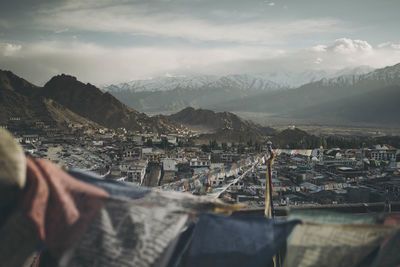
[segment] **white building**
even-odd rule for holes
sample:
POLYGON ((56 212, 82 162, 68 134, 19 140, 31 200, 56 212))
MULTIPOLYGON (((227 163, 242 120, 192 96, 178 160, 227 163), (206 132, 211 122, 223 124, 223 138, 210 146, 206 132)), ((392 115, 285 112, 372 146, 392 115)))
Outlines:
POLYGON ((128 177, 129 181, 131 178, 133 182, 136 182, 140 184, 140 185, 142 184, 145 177, 146 171, 146 167, 148 166, 138 165, 134 165, 136 166, 132 166, 128 172, 128 177))
POLYGON ((148 161, 142 161, 144 160, 140 161, 122 162, 120 165, 120 169, 122 173, 126 174, 128 182, 129 181, 134 182, 140 184, 142 184, 146 173, 146 169, 148 164, 148 161))
POLYGON ((210 167, 211 163, 211 160, 207 158, 194 158, 192 159, 191 159, 189 163, 190 163, 190 167, 194 168, 199 167, 210 167))
POLYGON ((142 148, 142 154, 150 154, 154 151, 153 150, 152 148, 142 148))
POLYGON ((397 151, 393 149, 392 150, 386 149, 377 149, 375 150, 371 150, 370 155, 371 158, 379 161, 382 160, 388 160, 388 161, 392 160, 396 160, 396 153, 397 151))
POLYGON ((166 158, 162 160, 163 166, 163 170, 166 171, 172 171, 176 172, 177 170, 177 166, 176 168, 177 163, 175 159, 167 158, 166 158))
POLYGON ((39 136, 36 134, 33 134, 29 135, 23 135, 22 137, 24 142, 27 143, 34 143, 38 141, 39 141, 39 136))
POLYGON ((143 137, 139 135, 134 136, 132 137, 132 141, 134 142, 138 145, 142 145, 144 144, 143 139, 143 137))
POLYGON ((93 141, 93 145, 96 146, 103 146, 103 141, 99 140, 100 141, 93 141))
POLYGON ((172 135, 168 135, 167 138, 168 143, 175 145, 179 144, 178 143, 178 139, 177 136, 172 135))

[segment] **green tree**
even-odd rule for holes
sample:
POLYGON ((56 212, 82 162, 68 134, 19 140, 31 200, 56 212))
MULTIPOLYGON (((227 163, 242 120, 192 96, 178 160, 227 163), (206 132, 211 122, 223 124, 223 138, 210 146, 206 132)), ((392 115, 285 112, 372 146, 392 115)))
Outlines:
POLYGON ((247 143, 248 147, 252 147, 253 146, 253 142, 251 138, 250 139, 247 143))
POLYGON ((161 141, 161 144, 163 149, 168 150, 169 143, 167 138, 165 137, 163 137, 161 141))
POLYGON ((153 147, 153 142, 151 138, 148 138, 146 142, 146 146, 151 147, 153 147))
POLYGON ((302 183, 303 183, 303 177, 301 175, 297 175, 296 178, 296 184, 299 185, 302 183))
POLYGON ((211 140, 210 139, 209 144, 211 150, 215 150, 219 148, 218 143, 217 144, 216 140, 211 140))
POLYGON ((222 150, 227 151, 228 148, 227 143, 224 142, 221 144, 222 150))
POLYGON ((201 145, 201 150, 204 152, 210 152, 211 150, 210 151, 210 146, 206 144, 202 144, 204 145, 201 145))

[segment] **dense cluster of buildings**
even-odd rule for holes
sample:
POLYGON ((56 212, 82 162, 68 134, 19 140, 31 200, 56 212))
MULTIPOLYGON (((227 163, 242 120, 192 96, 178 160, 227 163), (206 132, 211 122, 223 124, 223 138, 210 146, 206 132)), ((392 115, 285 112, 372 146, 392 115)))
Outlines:
MULTIPOLYGON (((273 197, 275 205, 308 205, 354 203, 386 202, 395 201, 400 201, 400 150, 393 147, 380 145, 367 149, 352 149, 342 150, 338 148, 329 150, 320 149, 308 150, 275 150, 276 159, 271 172, 273 188, 273 197)), ((245 202, 254 207, 261 207, 264 203, 264 197, 267 169, 265 165, 260 165, 254 173, 245 178, 241 186, 232 188, 226 192, 231 199, 235 199, 240 202, 245 202)))
MULTIPOLYGON (((28 155, 35 157, 47 158, 68 168, 79 168, 97 173, 105 179, 130 182, 140 186, 158 186, 162 188, 188 180, 197 186, 180 186, 177 190, 211 195, 223 191, 220 196, 227 201, 248 203, 249 207, 260 207, 264 204, 265 185, 268 172, 265 164, 254 162, 253 166, 243 166, 237 163, 249 158, 262 157, 263 149, 256 151, 251 147, 246 148, 239 153, 237 147, 231 146, 206 152, 202 148, 196 141, 196 135, 180 134, 163 135, 148 133, 128 133, 122 129, 118 131, 103 129, 87 134, 88 129, 66 133, 61 131, 50 134, 41 132, 31 132, 14 133, 28 155), (225 172, 226 169, 231 169, 234 164, 237 171, 225 172), (253 169, 245 175, 241 174, 249 167, 253 169), (208 177, 199 182, 194 177, 208 177)), ((329 204, 355 202, 379 202, 400 200, 400 150, 386 145, 378 145, 374 147, 359 149, 329 149, 318 148, 311 150, 274 149, 276 159, 272 169, 273 197, 275 205, 329 204)))

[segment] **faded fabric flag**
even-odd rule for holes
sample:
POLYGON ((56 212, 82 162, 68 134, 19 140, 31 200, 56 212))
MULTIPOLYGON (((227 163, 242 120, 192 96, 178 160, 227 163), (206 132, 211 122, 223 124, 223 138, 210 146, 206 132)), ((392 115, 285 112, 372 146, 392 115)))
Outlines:
POLYGON ((216 211, 230 213, 238 207, 205 198, 182 193, 164 192, 153 191, 116 183, 110 183, 96 178, 84 177, 79 180, 74 178, 49 161, 27 158, 27 183, 20 195, 20 206, 0 227, 3 244, 0 255, 1 259, 9 259, 7 266, 20 266, 30 258, 38 242, 44 246, 40 259, 40 266, 158 266, 165 266, 169 261, 182 230, 190 218, 196 218, 201 212, 216 211), (8 256, 11 250, 13 257, 8 256))
POLYGON ((284 221, 268 219, 264 217, 228 217, 216 214, 202 214, 195 228, 192 239, 192 243, 187 257, 180 266, 205 266, 209 267, 216 266, 227 266, 231 267, 238 266, 265 266, 271 262, 272 258, 286 242, 286 239, 294 227, 300 221, 284 221))
POLYGON ((286 257, 283 263, 285 267, 297 266, 301 267, 310 266, 344 266, 348 267, 355 266, 363 262, 365 258, 378 249, 383 241, 394 234, 398 230, 394 227, 380 225, 358 224, 345 225, 335 224, 321 224, 305 223, 296 227, 289 242, 286 257))
POLYGON ((374 224, 379 222, 383 222, 383 216, 379 214, 372 213, 366 214, 350 214, 328 211, 324 210, 310 209, 290 209, 288 219, 296 219, 300 220, 304 222, 323 223, 336 224, 374 224))
POLYGON ((151 189, 146 187, 139 187, 135 185, 130 183, 122 182, 111 180, 106 180, 95 173, 74 168, 68 171, 69 174, 75 178, 82 181, 101 188, 107 192, 112 196, 120 197, 124 197, 132 199, 137 199, 141 198, 151 191, 151 189))

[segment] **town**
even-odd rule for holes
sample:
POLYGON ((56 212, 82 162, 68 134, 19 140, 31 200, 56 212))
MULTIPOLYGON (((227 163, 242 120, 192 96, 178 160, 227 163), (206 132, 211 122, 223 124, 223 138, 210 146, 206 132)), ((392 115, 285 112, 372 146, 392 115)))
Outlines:
MULTIPOLYGON (((68 170, 78 169, 93 173, 104 179, 134 184, 138 186, 157 187, 162 190, 187 192, 193 194, 219 198, 228 203, 242 203, 248 208, 262 208, 264 204, 267 173, 265 159, 268 155, 266 143, 260 144, 218 143, 214 141, 206 143, 198 141, 196 132, 189 130, 174 134, 160 134, 133 132, 122 129, 113 130, 105 128, 94 129, 79 125, 68 125, 73 131, 66 132, 38 122, 33 128, 21 128, 18 124, 20 118, 11 118, 7 127, 23 147, 26 154, 32 157, 46 158, 68 170)), ((330 149, 319 147, 312 149, 282 149, 274 147, 273 151, 275 159, 272 169, 273 200, 274 206, 300 206, 329 204, 391 202, 400 200, 400 150, 389 145, 381 144, 370 147, 347 149, 336 148, 330 149)))

